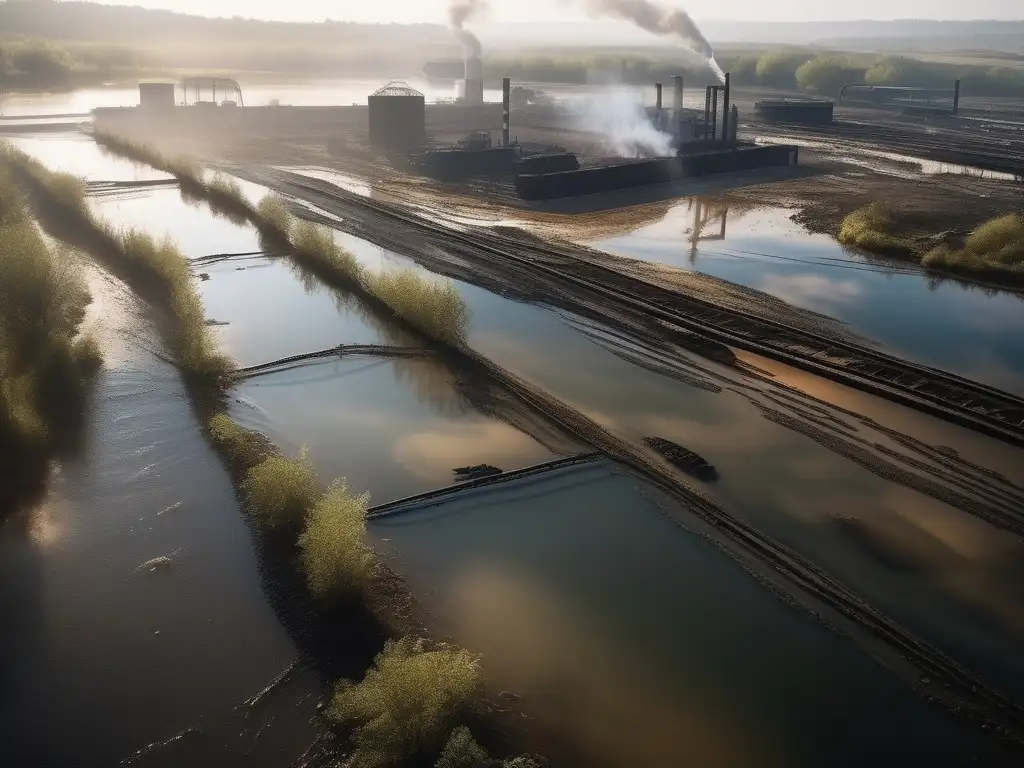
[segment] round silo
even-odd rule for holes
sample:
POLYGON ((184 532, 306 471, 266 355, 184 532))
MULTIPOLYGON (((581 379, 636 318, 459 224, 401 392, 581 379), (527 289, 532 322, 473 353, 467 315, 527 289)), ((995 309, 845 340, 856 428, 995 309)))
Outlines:
POLYGON ((422 144, 425 138, 425 95, 398 81, 389 83, 368 97, 369 135, 371 144, 381 148, 400 151, 410 150, 422 144))

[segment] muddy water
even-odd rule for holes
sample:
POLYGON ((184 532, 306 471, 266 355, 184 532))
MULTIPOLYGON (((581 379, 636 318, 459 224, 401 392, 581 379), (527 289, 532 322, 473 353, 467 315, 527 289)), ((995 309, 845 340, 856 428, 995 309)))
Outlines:
POLYGON ((203 436, 176 371, 153 354, 161 347, 125 290, 109 280, 92 279, 94 321, 106 356, 90 411, 82 453, 63 467, 44 503, 23 518, 11 519, 0 531, 0 643, 4 683, 0 688, 0 750, 6 764, 109 768, 148 746, 192 728, 184 737, 154 749, 131 764, 209 766, 284 765, 301 753, 310 740, 320 679, 304 668, 258 707, 243 705, 300 656, 265 597, 250 535, 237 506, 229 478, 203 436), (164 555, 171 561, 143 566, 164 555))
POLYGON ((484 653, 487 672, 495 684, 521 693, 530 711, 538 713, 540 728, 571 738, 594 766, 800 766, 881 764, 897 753, 931 765, 1010 764, 977 732, 968 732, 894 679, 846 639, 775 598, 715 547, 674 524, 658 507, 670 502, 609 463, 598 462, 479 490, 372 522, 374 531, 389 542, 390 556, 428 606, 470 646, 484 653))
MULTIPOLYGON (((730 378, 698 378, 695 385, 640 368, 583 334, 586 327, 552 311, 513 302, 470 285, 455 283, 473 313, 468 339, 471 346, 492 360, 537 385, 616 434, 637 443, 647 436, 665 437, 697 452, 717 468, 720 478, 715 484, 692 480, 725 509, 816 562, 909 629, 942 648, 991 683, 1024 700, 1024 665, 1015 650, 1024 639, 1024 628, 1018 608, 1024 599, 1020 586, 1024 570, 1024 547, 1018 538, 940 500, 877 474, 806 436, 764 418, 759 407, 727 384, 751 383, 714 364, 697 360, 706 372, 730 378), (709 391, 701 385, 711 382, 726 386, 722 392, 709 391)), ((974 462, 1020 482, 1023 452, 970 432, 758 359, 750 361, 786 383, 823 400, 857 412, 931 445, 948 446, 974 462)), ((908 457, 894 466, 925 476, 908 462, 913 458, 887 435, 848 415, 837 414, 858 436, 908 457)), ((757 402, 778 407, 755 393, 757 402)))
POLYGON ((692 269, 778 296, 795 305, 823 313, 848 323, 856 332, 885 346, 891 353, 946 370, 1019 394, 1024 392, 1024 348, 1019 331, 1024 321, 1024 300, 1015 294, 990 292, 950 280, 938 281, 905 264, 869 262, 826 236, 809 234, 789 219, 792 212, 782 209, 743 209, 688 199, 671 208, 663 218, 625 235, 588 243, 592 246, 616 254, 692 269))

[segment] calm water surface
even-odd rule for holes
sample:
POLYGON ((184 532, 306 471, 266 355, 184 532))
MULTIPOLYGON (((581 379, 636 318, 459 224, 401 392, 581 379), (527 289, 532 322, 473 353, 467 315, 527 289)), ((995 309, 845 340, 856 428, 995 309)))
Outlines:
POLYGON ((745 209, 687 199, 670 209, 663 219, 623 236, 588 243, 611 253, 692 269, 770 293, 798 306, 839 318, 861 335, 884 345, 894 354, 972 378, 1017 394, 1024 394, 1024 301, 1020 295, 1004 292, 986 296, 986 290, 949 280, 938 281, 897 262, 885 267, 871 263, 825 236, 808 233, 788 219, 792 212, 781 209, 745 209))
POLYGON ((884 671, 846 639, 778 600, 715 547, 674 524, 658 507, 670 503, 637 479, 604 462, 595 463, 473 491, 370 524, 416 592, 461 641, 485 654, 488 674, 496 684, 521 692, 544 728, 570 735, 589 754, 588 764, 603 766, 799 766, 884 764, 895 755, 910 755, 931 765, 1011 764, 976 731, 968 732, 884 671))

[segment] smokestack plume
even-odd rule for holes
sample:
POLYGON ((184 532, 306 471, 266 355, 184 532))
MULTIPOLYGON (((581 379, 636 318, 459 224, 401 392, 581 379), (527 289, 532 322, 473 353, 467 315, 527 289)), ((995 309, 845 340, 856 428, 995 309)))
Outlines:
POLYGON ((488 8, 487 0, 453 0, 449 7, 449 17, 450 25, 463 48, 465 59, 479 59, 482 54, 482 46, 480 40, 471 32, 465 29, 465 23, 475 18, 488 8))
POLYGON ((625 20, 653 34, 664 37, 677 37, 689 48, 703 57, 721 82, 724 82, 724 74, 715 61, 712 47, 699 28, 686 11, 680 8, 668 8, 653 0, 583 0, 590 15, 608 16, 625 20))

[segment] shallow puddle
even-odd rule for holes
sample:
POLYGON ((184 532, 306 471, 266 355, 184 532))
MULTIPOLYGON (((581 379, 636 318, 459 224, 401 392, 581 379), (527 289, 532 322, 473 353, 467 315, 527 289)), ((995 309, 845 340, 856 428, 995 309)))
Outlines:
POLYGON ((484 654, 486 672, 495 686, 520 692, 541 729, 569 735, 593 766, 861 766, 898 751, 934 765, 963 765, 976 756, 982 764, 1009 764, 992 745, 913 693, 844 638, 783 603, 714 546, 678 526, 658 506, 671 503, 636 478, 602 460, 437 499, 370 523, 395 565, 442 624, 464 644, 484 654))
POLYGON ((672 207, 662 219, 621 236, 589 242, 590 246, 615 254, 691 269, 777 296, 797 306, 829 315, 849 324, 856 333, 885 345, 892 354, 956 373, 1018 394, 1024 392, 1024 350, 1020 330, 1024 325, 1024 298, 1013 293, 988 291, 951 280, 939 281, 906 264, 871 262, 839 245, 830 237, 808 233, 788 218, 793 212, 782 209, 751 209, 690 199, 672 207))

